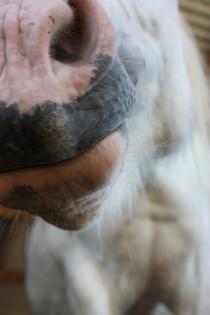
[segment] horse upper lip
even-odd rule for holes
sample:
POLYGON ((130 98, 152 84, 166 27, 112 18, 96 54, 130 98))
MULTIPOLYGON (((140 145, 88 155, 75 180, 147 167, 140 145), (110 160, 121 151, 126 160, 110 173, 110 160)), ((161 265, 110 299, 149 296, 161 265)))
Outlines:
POLYGON ((34 106, 31 114, 19 114, 17 103, 13 105, 0 104, 0 144, 1 148, 0 157, 0 171, 5 171, 34 166, 43 165, 48 165, 62 162, 78 155, 92 147, 119 127, 127 117, 135 102, 135 91, 132 83, 120 61, 116 58, 111 68, 104 77, 100 78, 99 82, 90 90, 84 95, 70 102, 61 105, 48 101, 44 104, 34 106))

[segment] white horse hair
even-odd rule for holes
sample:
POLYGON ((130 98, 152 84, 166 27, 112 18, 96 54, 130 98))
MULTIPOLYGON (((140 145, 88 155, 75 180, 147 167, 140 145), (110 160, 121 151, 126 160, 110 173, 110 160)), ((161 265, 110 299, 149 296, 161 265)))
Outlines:
POLYGON ((119 54, 128 72, 136 83, 137 101, 135 109, 128 121, 128 149, 120 176, 113 181, 112 190, 104 203, 101 216, 86 229, 76 232, 64 232, 40 220, 34 225, 28 245, 27 264, 28 268, 27 287, 35 314, 45 315, 130 315, 168 314, 183 315, 210 315, 210 229, 209 190, 210 162, 208 132, 209 106, 208 84, 202 62, 193 40, 179 12, 177 0, 98 0, 104 7, 113 25, 116 35, 119 54))

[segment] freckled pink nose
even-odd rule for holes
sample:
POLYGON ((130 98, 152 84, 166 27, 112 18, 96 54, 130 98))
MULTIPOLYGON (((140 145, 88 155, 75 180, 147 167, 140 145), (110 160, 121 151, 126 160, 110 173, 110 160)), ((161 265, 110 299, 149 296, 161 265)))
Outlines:
POLYGON ((0 75, 6 65, 9 73, 7 80, 11 87, 5 86, 4 92, 0 90, 1 100, 7 103, 17 103, 21 111, 27 112, 31 110, 32 102, 39 104, 47 100, 51 100, 61 104, 79 96, 89 89, 95 77, 107 70, 113 59, 115 52, 113 33, 110 23, 103 9, 96 0, 22 0, 16 0, 10 1, 4 0, 0 0, 1 17, 0 32, 1 46, 3 46, 4 59, 0 64, 0 75), (21 75, 16 73, 21 70, 21 75), (101 57, 104 57, 101 63, 101 57))

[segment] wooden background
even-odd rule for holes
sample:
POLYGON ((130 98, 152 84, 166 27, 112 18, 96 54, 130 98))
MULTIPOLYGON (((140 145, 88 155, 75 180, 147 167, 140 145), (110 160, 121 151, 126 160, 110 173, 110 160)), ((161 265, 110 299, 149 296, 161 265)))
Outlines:
POLYGON ((187 20, 191 26, 194 34, 198 43, 199 48, 205 53, 203 54, 209 54, 210 50, 210 0, 180 0, 180 7, 184 14, 187 20))

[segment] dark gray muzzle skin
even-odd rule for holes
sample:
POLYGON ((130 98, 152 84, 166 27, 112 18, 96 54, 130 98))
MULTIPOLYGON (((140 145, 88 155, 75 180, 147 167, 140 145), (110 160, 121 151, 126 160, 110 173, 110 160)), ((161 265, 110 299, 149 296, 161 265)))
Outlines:
POLYGON ((68 103, 62 104, 57 104, 52 101, 47 101, 43 104, 34 104, 30 114, 20 114, 18 108, 17 104, 6 104, 0 101, 0 171, 8 171, 28 167, 45 165, 49 165, 64 161, 80 154, 90 148, 124 124, 135 102, 135 89, 133 84, 124 67, 117 57, 110 65, 106 72, 101 71, 102 75, 98 72, 90 90, 87 93, 68 103))

